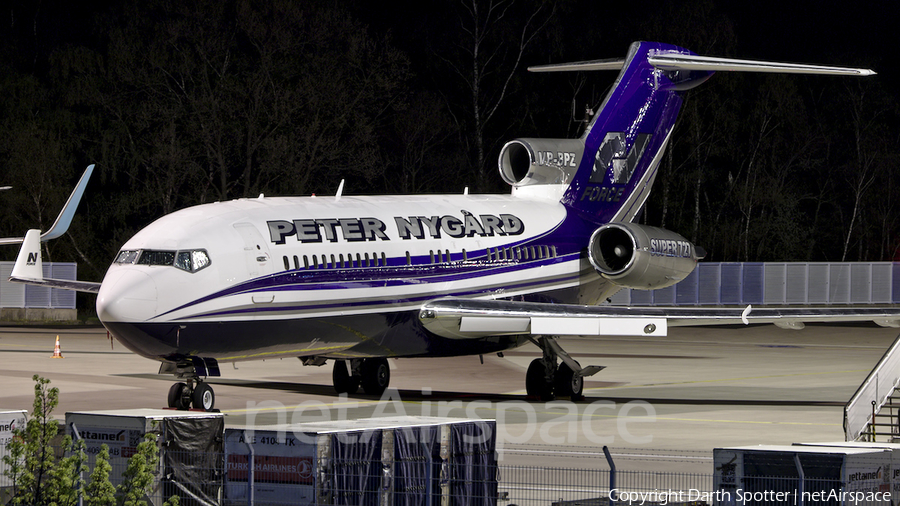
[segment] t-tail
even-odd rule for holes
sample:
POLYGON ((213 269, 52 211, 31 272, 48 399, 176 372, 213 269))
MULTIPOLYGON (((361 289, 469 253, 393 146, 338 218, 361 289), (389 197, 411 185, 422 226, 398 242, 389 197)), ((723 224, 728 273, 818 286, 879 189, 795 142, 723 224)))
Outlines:
MULTIPOLYGON (((685 277, 704 253, 676 233, 631 223, 642 209, 651 191, 663 154, 671 136, 685 92, 703 83, 717 71, 738 71, 866 76, 875 74, 872 70, 721 58, 700 56, 680 47, 661 43, 638 42, 631 44, 625 60, 601 60, 530 67, 533 72, 620 70, 617 80, 581 137, 577 139, 517 139, 505 144, 498 162, 503 179, 513 186, 513 193, 524 197, 558 199, 573 214, 598 227, 590 241, 589 255, 594 266, 609 279, 619 275, 635 261, 628 251, 653 250, 652 243, 667 250, 661 256, 671 256, 671 250, 691 261, 685 265, 685 277)), ((673 284, 684 276, 676 276, 666 284, 673 284)))

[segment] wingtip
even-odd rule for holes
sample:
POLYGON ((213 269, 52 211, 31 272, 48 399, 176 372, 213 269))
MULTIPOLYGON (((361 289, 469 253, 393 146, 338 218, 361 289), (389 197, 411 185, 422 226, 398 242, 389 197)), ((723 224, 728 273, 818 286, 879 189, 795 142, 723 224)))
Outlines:
POLYGON ((749 325, 749 322, 748 317, 752 310, 752 305, 748 305, 743 311, 741 315, 741 320, 744 325, 749 325))

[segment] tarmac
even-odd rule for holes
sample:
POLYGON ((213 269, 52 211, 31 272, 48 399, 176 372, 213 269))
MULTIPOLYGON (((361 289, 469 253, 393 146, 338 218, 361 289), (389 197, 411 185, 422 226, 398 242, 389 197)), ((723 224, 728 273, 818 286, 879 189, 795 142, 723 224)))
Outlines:
MULTIPOLYGON (((497 420, 500 455, 506 462, 539 463, 545 466, 572 466, 573 458, 603 461, 601 447, 610 446, 615 457, 641 469, 654 462, 652 469, 711 472, 710 449, 730 446, 843 440, 843 407, 897 336, 898 330, 873 326, 817 325, 798 331, 769 326, 669 328, 669 337, 564 339, 560 343, 579 363, 608 366, 585 382, 585 401, 575 403, 563 400, 546 403, 526 399, 524 388, 525 369, 541 352, 531 344, 498 356, 433 359, 391 359, 391 387, 381 399, 366 395, 336 396, 331 386, 331 365, 304 368, 298 359, 287 359, 221 364, 222 377, 208 379, 228 426, 256 425, 400 415, 424 415, 497 420)), ((35 373, 49 379, 61 392, 55 414, 61 420, 67 411, 81 411, 164 407, 172 376, 157 376, 158 364, 130 353, 100 327, 0 327, 0 410, 32 410, 35 373), (57 335, 64 358, 52 358, 57 335)))

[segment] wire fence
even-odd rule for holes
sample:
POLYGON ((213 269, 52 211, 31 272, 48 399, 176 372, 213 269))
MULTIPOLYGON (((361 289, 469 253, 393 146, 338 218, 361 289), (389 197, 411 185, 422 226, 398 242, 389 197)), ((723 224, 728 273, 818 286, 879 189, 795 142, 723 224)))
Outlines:
MULTIPOLYGON (((454 455, 437 455, 427 452, 398 452, 385 446, 367 454, 330 450, 327 455, 276 455, 191 451, 170 451, 160 444, 160 459, 152 470, 154 480, 146 500, 155 506, 176 495, 180 505, 332 505, 523 506, 530 505, 581 506, 671 506, 892 506, 900 491, 893 451, 882 448, 830 449, 822 447, 723 449, 713 452, 637 451, 630 449, 612 449, 558 447, 555 452, 548 448, 524 446, 502 449, 506 453, 520 452, 519 458, 533 459, 535 465, 503 463, 497 454, 470 452, 454 455), (687 469, 704 469, 700 472, 683 472, 687 469), (550 462, 561 465, 536 465, 550 462)), ((0 504, 7 504, 17 492, 6 463, 0 463, 0 504)), ((110 458, 112 484, 122 484, 127 458, 110 458)), ((54 448, 57 460, 66 454, 59 448, 54 448)), ((96 456, 90 455, 88 465, 92 470, 96 456)), ((83 472, 86 481, 90 472, 83 472)))

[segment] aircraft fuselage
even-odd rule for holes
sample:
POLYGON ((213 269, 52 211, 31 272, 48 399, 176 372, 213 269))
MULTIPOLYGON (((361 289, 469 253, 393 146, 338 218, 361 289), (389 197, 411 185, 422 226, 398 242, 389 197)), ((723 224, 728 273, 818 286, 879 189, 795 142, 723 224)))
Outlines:
POLYGON ((96 303, 100 319, 121 342, 137 353, 156 360, 177 361, 190 356, 211 357, 223 362, 286 356, 321 356, 332 358, 468 355, 501 351, 528 342, 523 336, 504 336, 470 341, 450 340, 431 334, 418 323, 417 312, 423 302, 444 296, 484 298, 520 297, 531 300, 592 304, 615 288, 603 282, 584 257, 584 245, 595 226, 570 215, 559 201, 492 195, 436 195, 432 196, 310 197, 245 199, 197 206, 166 215, 136 234, 124 246, 104 278, 96 303), (202 255, 198 266, 190 263, 195 251, 202 255))

